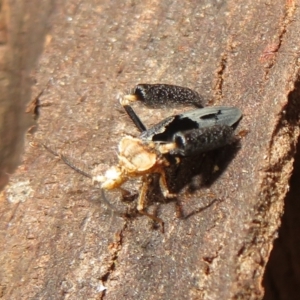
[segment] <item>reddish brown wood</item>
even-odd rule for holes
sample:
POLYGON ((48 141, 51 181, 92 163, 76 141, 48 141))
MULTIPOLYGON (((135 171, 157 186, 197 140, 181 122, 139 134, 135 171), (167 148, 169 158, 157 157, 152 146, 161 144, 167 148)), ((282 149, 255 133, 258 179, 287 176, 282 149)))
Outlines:
MULTIPOLYGON (((39 106, 38 129, 26 137, 26 150, 20 166, 2 195, 1 209, 0 282, 2 299, 173 299, 262 299, 264 292, 262 284, 264 273, 278 230, 291 175, 299 132, 299 46, 300 10, 294 1, 163 1, 159 2, 123 1, 70 1, 57 3, 51 21, 51 31, 46 35, 28 35, 33 39, 22 41, 33 51, 40 52, 41 43, 45 45, 38 66, 32 76, 36 82, 31 97, 39 106), (187 163, 188 168, 180 168, 178 177, 168 183, 174 188, 181 190, 179 196, 185 215, 192 214, 188 219, 177 219, 173 202, 164 203, 155 186, 150 196, 150 200, 161 201, 157 214, 165 221, 165 234, 154 228, 146 216, 121 218, 111 213, 101 201, 99 191, 90 181, 75 173, 39 145, 44 143, 63 153, 88 172, 96 167, 102 172, 117 161, 116 153, 118 142, 123 134, 137 135, 137 132, 117 102, 117 95, 138 83, 168 83, 190 87, 200 93, 209 105, 236 105, 245 113, 238 130, 249 133, 236 145, 187 163), (219 171, 209 177, 209 166, 218 165, 219 171)), ((31 7, 34 16, 23 14, 24 22, 32 32, 48 23, 44 14, 50 9, 46 1, 39 8, 31 7)), ((155 110, 138 106, 137 110, 145 124, 150 125, 177 111, 172 109, 155 110)), ((31 57, 19 46, 25 66, 31 71, 31 57)), ((17 113, 24 111, 30 82, 25 82, 26 97, 17 113)), ((16 76, 14 93, 24 93, 20 90, 16 76)), ((129 187, 139 190, 138 182, 132 182, 129 187)), ((15 136, 18 142, 26 126, 15 136)), ((108 195, 112 201, 117 194, 112 193, 108 195)), ((125 210, 128 204, 118 204, 125 210)), ((22 71, 16 65, 13 70, 22 71)))

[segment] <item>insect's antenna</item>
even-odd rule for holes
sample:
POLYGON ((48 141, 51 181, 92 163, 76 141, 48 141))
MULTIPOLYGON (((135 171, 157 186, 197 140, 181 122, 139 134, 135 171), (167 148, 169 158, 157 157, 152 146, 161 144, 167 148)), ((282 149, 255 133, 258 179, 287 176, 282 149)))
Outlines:
POLYGON ((60 157, 64 163, 77 172, 86 177, 91 179, 94 177, 88 173, 80 169, 71 163, 65 156, 61 155, 60 156, 60 157))
MULTIPOLYGON (((59 158, 68 166, 75 171, 84 176, 88 178, 93 179, 93 176, 90 174, 82 170, 77 167, 72 163, 64 156, 63 155, 56 152, 55 151, 44 144, 41 145, 49 152, 53 155, 59 158)), ((117 214, 121 215, 123 214, 122 212, 117 210, 115 206, 110 203, 105 194, 104 189, 101 188, 101 196, 103 200, 103 201, 112 211, 117 213, 117 214)))
POLYGON ((56 152, 44 144, 41 145, 49 152, 55 156, 59 158, 67 165, 72 169, 82 175, 88 178, 92 179, 93 177, 92 175, 82 170, 77 167, 72 163, 63 155, 56 152))

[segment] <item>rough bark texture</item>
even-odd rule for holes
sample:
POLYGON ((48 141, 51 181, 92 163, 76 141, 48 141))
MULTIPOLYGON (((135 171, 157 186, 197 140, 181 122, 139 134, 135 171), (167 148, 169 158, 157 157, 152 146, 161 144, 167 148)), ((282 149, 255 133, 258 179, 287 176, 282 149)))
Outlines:
MULTIPOLYGON (((46 36, 41 33, 37 41, 24 39, 18 48, 30 69, 33 65, 26 49, 39 53, 42 42, 45 47, 38 67, 32 76, 36 82, 32 92, 32 104, 27 110, 39 117, 35 133, 27 135, 25 152, 21 165, 2 194, 1 211, 0 278, 1 298, 9 299, 263 299, 266 286, 265 299, 291 299, 290 289, 300 281, 298 255, 291 256, 293 261, 285 262, 286 270, 276 270, 276 251, 272 255, 263 281, 264 272, 279 228, 292 172, 299 132, 300 94, 299 72, 300 56, 300 10, 295 1, 138 1, 71 1, 57 3, 51 21, 51 32, 46 36), (165 222, 165 234, 160 232, 147 217, 134 214, 127 218, 122 218, 112 213, 101 200, 99 190, 87 179, 76 173, 40 146, 44 143, 69 157, 74 164, 90 172, 95 168, 101 172, 117 162, 116 153, 118 142, 124 134, 137 135, 137 131, 118 104, 117 95, 138 83, 166 83, 187 86, 199 92, 205 99, 207 105, 232 105, 240 107, 245 115, 237 131, 249 132, 238 143, 209 154, 184 161, 178 170, 176 178, 169 177, 169 186, 180 193, 178 197, 187 219, 177 219, 173 201, 164 203, 155 180, 149 198, 149 211, 157 209, 157 213, 165 222), (292 280, 286 281, 282 272, 294 271, 292 280)), ((149 126, 178 111, 174 109, 151 109, 136 105, 142 121, 149 126)), ((23 16, 25 24, 36 21, 32 31, 45 27, 51 1, 31 7, 34 17, 23 16)), ((13 92, 21 93, 18 74, 23 71, 20 65, 13 67, 13 92)), ((117 206, 125 210, 135 204, 118 202, 118 193, 112 192, 107 195, 117 206)), ((293 245, 292 233, 282 229, 281 235, 291 234, 275 243, 283 245, 286 238, 295 254, 298 246, 293 245)), ((7 146, 16 159, 16 150, 24 129, 24 125, 14 137, 16 144, 7 146)), ((26 98, 19 97, 13 108, 21 118, 26 98)), ((290 212, 297 204, 297 193, 290 191, 287 206, 290 212)), ((139 191, 139 180, 128 184, 132 190, 139 191)), ((10 162, 10 157, 1 155, 1 164, 10 162)), ((276 248, 280 261, 286 257, 276 248)), ((27 95, 30 82, 24 82, 27 95)), ((15 132, 12 124, 7 123, 7 128, 15 132)))
POLYGON ((0 89, 1 89, 0 102, 0 191, 7 182, 10 174, 13 172, 20 162, 20 156, 23 151, 25 132, 32 123, 31 116, 24 114, 25 108, 30 99, 30 91, 32 83, 31 73, 43 48, 44 36, 46 32, 48 25, 47 19, 53 7, 53 3, 49 0, 24 2, 25 1, 14 1, 6 0, 0 2, 0 48, 1 72, 0 89))

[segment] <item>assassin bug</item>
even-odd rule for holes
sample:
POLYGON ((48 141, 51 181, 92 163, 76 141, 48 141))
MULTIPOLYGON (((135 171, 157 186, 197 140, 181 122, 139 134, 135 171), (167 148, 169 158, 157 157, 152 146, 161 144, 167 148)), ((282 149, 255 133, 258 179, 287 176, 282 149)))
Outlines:
POLYGON ((242 116, 241 110, 235 107, 220 106, 200 108, 196 109, 180 114, 168 117, 152 127, 147 129, 129 104, 133 101, 140 101, 149 106, 157 107, 170 104, 192 104, 200 106, 201 98, 197 93, 190 89, 178 86, 159 84, 139 84, 127 95, 120 99, 120 102, 131 119, 140 132, 139 137, 126 136, 121 139, 118 148, 118 164, 108 169, 104 175, 100 175, 92 176, 76 168, 63 157, 63 161, 78 172, 92 179, 94 183, 100 183, 103 199, 107 202, 104 190, 118 189, 123 190, 122 185, 131 178, 142 177, 142 187, 138 199, 137 210, 141 213, 160 223, 163 231, 163 221, 159 218, 145 211, 145 202, 148 185, 148 176, 154 173, 159 174, 159 186, 165 198, 177 196, 169 192, 166 181, 165 168, 171 164, 169 157, 191 156, 199 154, 222 147, 231 142, 232 140, 235 125, 237 125, 242 116))

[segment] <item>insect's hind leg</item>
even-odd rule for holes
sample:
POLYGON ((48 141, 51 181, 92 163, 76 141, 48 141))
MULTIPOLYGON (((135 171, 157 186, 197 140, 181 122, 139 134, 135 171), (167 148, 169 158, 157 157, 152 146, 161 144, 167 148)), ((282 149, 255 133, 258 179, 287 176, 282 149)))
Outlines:
POLYGON ((138 200, 137 209, 139 213, 145 215, 150 218, 154 221, 160 224, 161 224, 161 230, 163 234, 164 232, 164 222, 159 218, 145 211, 146 198, 148 189, 148 185, 149 185, 147 176, 144 176, 143 178, 143 182, 142 186, 138 200))
POLYGON ((160 188, 165 198, 176 198, 175 202, 176 216, 178 218, 182 218, 183 216, 183 212, 182 207, 178 199, 177 198, 177 194, 173 193, 170 193, 170 192, 167 185, 166 175, 164 170, 161 170, 159 174, 160 174, 159 182, 160 188))
POLYGON ((122 98, 121 96, 119 100, 120 103, 123 107, 127 114, 140 132, 146 131, 147 129, 145 125, 142 122, 133 109, 129 104, 130 101, 132 101, 132 100, 128 100, 128 98, 133 99, 134 99, 135 95, 131 94, 127 95, 126 95, 122 98))
POLYGON ((164 197, 167 198, 174 198, 178 195, 176 194, 170 193, 170 192, 168 188, 166 177, 165 171, 162 169, 160 170, 159 171, 160 176, 159 181, 159 183, 161 191, 162 192, 164 197))

